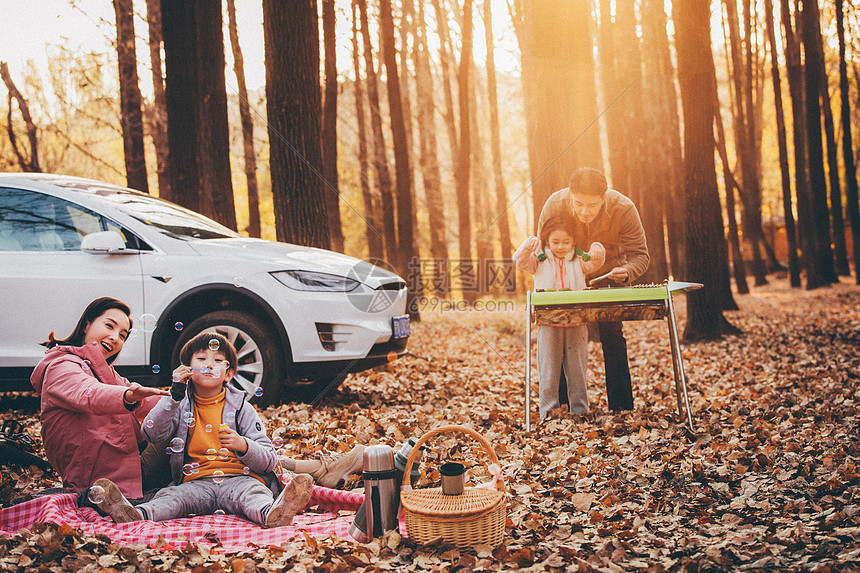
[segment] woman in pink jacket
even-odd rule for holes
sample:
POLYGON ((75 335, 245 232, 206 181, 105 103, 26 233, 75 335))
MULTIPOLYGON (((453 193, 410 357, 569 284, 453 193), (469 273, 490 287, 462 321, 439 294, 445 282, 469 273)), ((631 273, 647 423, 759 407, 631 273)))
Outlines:
POLYGON ((129 307, 119 300, 103 297, 92 302, 85 310, 72 333, 66 339, 57 340, 52 331, 48 340, 41 344, 49 349, 32 374, 31 383, 41 397, 41 433, 48 460, 63 479, 63 485, 75 491, 86 490, 97 478, 107 478, 116 483, 128 499, 142 498, 144 480, 139 446, 144 443, 139 424, 162 395, 168 395, 168 391, 132 383, 117 374, 111 365, 121 350, 132 326, 129 307))

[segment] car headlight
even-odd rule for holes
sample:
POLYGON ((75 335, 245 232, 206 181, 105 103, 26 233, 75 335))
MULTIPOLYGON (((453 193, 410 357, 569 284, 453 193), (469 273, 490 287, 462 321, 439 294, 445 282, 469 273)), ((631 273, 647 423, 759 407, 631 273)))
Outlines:
POLYGON ((298 270, 272 272, 271 275, 284 285, 293 290, 302 291, 322 292, 326 291, 343 292, 350 292, 356 289, 361 283, 356 280, 342 276, 319 272, 298 270))

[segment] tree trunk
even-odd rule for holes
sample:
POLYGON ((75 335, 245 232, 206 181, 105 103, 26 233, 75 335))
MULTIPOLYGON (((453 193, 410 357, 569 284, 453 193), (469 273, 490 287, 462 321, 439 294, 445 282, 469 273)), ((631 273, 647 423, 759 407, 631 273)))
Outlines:
POLYGON ((269 126, 270 160, 277 240, 314 247, 328 248, 330 238, 324 184, 319 175, 322 169, 320 122, 321 100, 319 79, 320 69, 320 52, 317 5, 315 0, 307 2, 287 3, 276 0, 263 0, 266 79, 267 117, 269 126))
POLYGON ((168 138, 175 174, 171 182, 171 190, 184 192, 174 198, 178 203, 211 218, 232 229, 236 229, 235 211, 230 170, 223 32, 220 4, 182 2, 181 0, 163 0, 162 7, 167 74, 166 93, 168 108, 168 138))
POLYGON ((400 273, 406 277, 408 290, 407 311, 414 319, 419 319, 419 311, 416 300, 423 295, 419 253, 415 239, 412 221, 413 211, 412 180, 408 144, 400 88, 400 84, 394 33, 394 25, 390 0, 380 0, 380 21, 383 59, 386 68, 389 109, 393 139, 396 177, 397 239, 398 251, 396 259, 400 273))
POLYGON ((369 179, 366 122, 364 103, 364 91, 361 76, 358 37, 359 23, 358 6, 357 1, 353 0, 352 5, 353 26, 352 31, 353 65, 355 76, 354 88, 357 123, 358 151, 360 183, 364 205, 364 215, 365 231, 368 248, 368 258, 372 261, 384 259, 383 237, 379 230, 381 226, 379 222, 378 201, 371 189, 369 179))
POLYGON ((636 202, 640 212, 651 259, 649 267, 638 281, 645 283, 660 282, 668 277, 663 218, 663 208, 665 177, 651 168, 658 155, 656 149, 656 127, 650 119, 650 114, 642 114, 640 110, 645 108, 643 97, 642 55, 637 30, 639 24, 635 16, 633 2, 617 3, 616 16, 619 44, 625 46, 626 57, 616 64, 619 75, 634 85, 625 94, 626 103, 621 108, 625 115, 625 126, 628 156, 627 165, 630 170, 626 186, 628 195, 636 202))
POLYGON ((733 122, 737 156, 740 163, 742 185, 738 191, 743 204, 742 219, 745 236, 751 247, 753 258, 753 271, 756 286, 767 284, 766 271, 761 255, 760 242, 764 238, 761 229, 761 198, 760 179, 754 142, 754 119, 751 68, 751 59, 752 43, 748 36, 747 55, 744 59, 744 47, 740 37, 736 0, 725 0, 730 34, 732 73, 736 107, 733 122))
POLYGON ((413 29, 415 33, 415 50, 413 54, 415 63, 417 112, 420 144, 420 162, 428 217, 431 255, 433 259, 430 280, 426 282, 437 296, 446 297, 450 291, 450 280, 448 272, 448 264, 449 254, 446 233, 446 223, 441 181, 441 172, 438 157, 438 146, 435 127, 434 84, 430 64, 423 2, 418 2, 418 17, 413 29))
POLYGON ((685 223, 683 218, 685 199, 683 184, 684 170, 680 133, 680 124, 677 106, 679 99, 675 83, 675 70, 666 29, 668 20, 663 0, 644 0, 642 7, 643 17, 643 45, 646 55, 644 76, 646 82, 652 86, 655 114, 654 136, 658 137, 663 156, 661 167, 656 170, 663 174, 665 187, 663 208, 668 234, 667 242, 671 264, 671 277, 684 277, 685 244, 684 229, 685 223))
POLYGON ((839 178, 838 151, 826 69, 822 38, 817 24, 811 32, 811 39, 814 43, 814 49, 807 49, 807 60, 814 59, 820 70, 818 75, 820 82, 819 88, 826 146, 829 186, 829 199, 831 223, 831 233, 833 248, 832 252, 835 260, 834 274, 831 278, 832 282, 838 282, 836 275, 850 275, 847 256, 844 219, 843 215, 841 186, 839 178))
POLYGON ((166 198, 171 197, 170 182, 170 158, 167 131, 167 112, 161 54, 162 42, 162 25, 161 0, 146 0, 150 58, 153 87, 153 104, 148 115, 148 126, 153 142, 155 150, 159 197, 166 198))
POLYGON ((453 100, 452 84, 453 66, 451 51, 451 43, 448 25, 447 5, 444 11, 441 2, 447 0, 431 0, 436 16, 437 28, 440 44, 440 57, 441 79, 445 101, 445 109, 444 116, 450 147, 452 160, 455 165, 458 154, 459 141, 456 127, 455 108, 453 100))
POLYGON ((771 57, 771 69, 774 97, 782 189, 784 217, 787 242, 790 283, 793 288, 801 286, 800 271, 800 264, 797 251, 796 228, 792 207, 792 201, 785 122, 782 97, 778 55, 775 38, 774 19, 772 0, 765 0, 765 23, 771 57))
POLYGON ((365 69, 371 117, 371 125, 374 143, 374 164, 381 197, 383 244, 385 252, 385 257, 389 264, 397 264, 398 251, 394 196, 389 168, 386 145, 383 133, 377 79, 368 24, 366 0, 358 0, 358 4, 363 38, 363 46, 365 62, 365 69))
POLYGON ((336 29, 335 0, 322 0, 322 21, 325 56, 324 64, 325 76, 325 93, 323 113, 322 144, 324 195, 328 216, 331 248, 338 252, 344 252, 344 238, 341 225, 339 183, 337 165, 337 118, 338 76, 336 56, 336 29))
POLYGON ((7 62, 0 62, 0 75, 8 91, 7 135, 19 166, 23 172, 42 172, 39 162, 37 129, 32 119, 27 102, 14 83, 8 70, 7 62), (18 147, 17 140, 14 130, 12 114, 12 99, 16 101, 24 121, 29 143, 29 157, 25 155, 18 147))
POLYGON ((718 339, 728 324, 722 314, 716 286, 720 271, 714 263, 718 256, 718 242, 723 240, 723 235, 714 154, 713 123, 714 119, 712 74, 713 64, 710 42, 710 2, 704 0, 673 3, 678 61, 678 72, 684 118, 685 165, 687 196, 686 210, 687 264, 687 279, 705 284, 704 288, 687 293, 687 322, 683 338, 688 341, 718 339))
MULTIPOLYGON (((728 223, 728 243, 731 248, 732 273, 734 277, 737 290, 739 294, 746 294, 750 292, 747 280, 745 265, 741 249, 736 216, 736 207, 734 195, 737 188, 736 182, 730 168, 727 151, 718 90, 713 90, 715 116, 714 120, 717 131, 716 145, 721 159, 726 195, 726 219, 728 223)), ((716 74, 714 73, 713 85, 716 89, 716 74)), ((724 306, 722 310, 734 310, 724 306)))
POLYGON ((257 161, 254 143, 254 129, 245 77, 243 55, 239 42, 236 18, 235 0, 227 0, 228 26, 234 62, 234 72, 236 76, 238 89, 240 118, 242 131, 245 174, 247 183, 249 222, 247 230, 249 236, 259 238, 261 234, 258 185, 256 173, 257 167, 257 161))
MULTIPOLYGON (((617 22, 611 20, 611 0, 599 0, 600 20, 598 35, 599 72, 603 96, 604 105, 622 91, 625 87, 620 80, 623 76, 616 69, 616 40, 617 22)), ((605 117, 611 179, 615 188, 628 195, 630 191, 630 171, 628 165, 628 133, 624 126, 625 115, 622 106, 608 110, 605 117)), ((630 148, 629 153, 635 157, 636 150, 630 148)))
POLYGON ((819 98, 823 71, 820 59, 809 55, 815 53, 817 43, 820 39, 818 6, 816 0, 803 0, 803 8, 801 14, 804 51, 807 55, 805 62, 805 95, 808 154, 811 186, 813 202, 813 219, 814 227, 808 230, 816 234, 817 251, 815 255, 815 265, 817 269, 817 281, 811 282, 817 286, 837 281, 833 260, 827 200, 827 184, 824 166, 824 155, 820 120, 822 113, 819 98))
POLYGON ((495 217, 491 224, 498 223, 499 231, 500 254, 502 262, 501 269, 504 279, 504 294, 512 294, 515 290, 515 282, 512 287, 508 288, 509 283, 507 278, 513 276, 512 251, 512 245, 508 213, 508 198, 502 172, 500 129, 495 61, 494 39, 493 34, 491 0, 485 0, 483 6, 484 10, 483 19, 485 32, 488 104, 490 117, 490 143, 495 194, 495 217))
MULTIPOLYGON (((543 205, 551 193, 567 186, 570 177, 576 168, 586 166, 601 169, 603 164, 598 122, 601 115, 597 110, 594 80, 593 40, 590 28, 591 16, 591 2, 528 2, 519 0, 517 17, 522 58, 522 73, 527 125, 527 139, 533 198, 533 223, 535 229, 543 205)), ((602 112, 607 112, 617 105, 626 106, 625 91, 607 97, 602 112)))
POLYGON ((789 4, 781 1, 781 19, 785 34, 785 42, 786 66, 792 110, 795 186, 798 216, 798 235, 801 251, 801 265, 805 273, 808 289, 821 287, 821 280, 817 275, 815 259, 817 250, 816 235, 812 230, 813 224, 812 196, 810 187, 805 116, 803 69, 800 54, 800 48, 792 22, 789 4))
POLYGON ((470 194, 471 144, 470 111, 470 72, 472 65, 472 38, 473 34, 472 17, 472 0, 464 0, 462 24, 462 45, 458 76, 458 90, 460 130, 460 137, 454 175, 458 208, 458 225, 461 291, 464 300, 471 305, 477 299, 477 277, 472 258, 471 239, 470 194))
POLYGON ((477 290, 479 296, 490 295, 494 284, 490 273, 494 267, 493 260, 493 246, 499 242, 491 225, 489 199, 491 165, 487 165, 486 143, 480 126, 488 124, 481 112, 487 107, 479 104, 479 92, 482 92, 478 69, 473 58, 470 76, 470 107, 471 155, 470 162, 471 173, 470 177, 472 217, 474 231, 478 281, 477 290))
POLYGON ((845 167, 847 212, 851 226, 855 279, 856 283, 860 285, 860 231, 860 202, 858 202, 858 183, 853 149, 849 97, 850 92, 848 83, 844 29, 843 0, 835 0, 837 32, 839 48, 839 65, 841 101, 842 141, 843 158, 845 167))
POLYGON ((113 0, 116 21, 117 37, 117 52, 119 73, 121 122, 127 183, 128 187, 149 193, 143 139, 142 99, 138 78, 135 42, 133 0, 113 0))
POLYGON ((161 197, 195 211, 200 211, 199 183, 196 158, 197 138, 194 95, 197 89, 197 44, 194 12, 196 3, 187 3, 181 0, 162 0, 161 4, 166 76, 165 87, 165 98, 167 114, 167 133, 170 158, 170 186, 159 191, 161 197))

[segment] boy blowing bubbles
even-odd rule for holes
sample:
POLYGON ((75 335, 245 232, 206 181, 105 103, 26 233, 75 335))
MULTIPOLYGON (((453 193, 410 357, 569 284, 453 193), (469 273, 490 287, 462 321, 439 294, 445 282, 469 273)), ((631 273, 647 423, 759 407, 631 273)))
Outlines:
POLYGON ((232 378, 237 360, 236 350, 227 339, 217 333, 205 332, 189 340, 180 352, 180 365, 174 371, 170 396, 164 396, 143 423, 144 436, 152 443, 169 443, 170 467, 173 481, 147 502, 133 506, 124 498, 116 485, 104 478, 93 483, 104 488, 105 497, 98 507, 119 523, 142 520, 162 521, 189 515, 213 514, 217 509, 244 517, 264 527, 276 527, 290 524, 295 514, 306 506, 310 498, 313 484, 311 475, 298 473, 283 489, 274 471, 277 461, 276 452, 254 408, 245 402, 244 393, 225 383, 232 378))

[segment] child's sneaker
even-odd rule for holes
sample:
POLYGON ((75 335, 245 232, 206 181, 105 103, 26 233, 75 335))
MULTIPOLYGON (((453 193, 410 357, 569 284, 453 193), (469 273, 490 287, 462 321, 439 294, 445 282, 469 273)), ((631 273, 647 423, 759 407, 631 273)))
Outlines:
POLYGON ((310 474, 319 485, 329 488, 338 488, 344 485, 349 475, 363 467, 363 458, 365 446, 361 445, 357 445, 349 451, 335 456, 320 454, 321 467, 310 474))
POLYGON ((93 483, 92 488, 99 487, 103 489, 103 498, 99 501, 95 501, 95 505, 102 511, 111 517, 117 523, 125 523, 138 521, 142 520, 142 516, 138 511, 124 496, 117 485, 109 479, 104 478, 100 478, 93 483))
POLYGON ((270 507, 265 519, 264 527, 271 528, 290 525, 295 514, 306 507, 310 499, 313 487, 313 478, 307 474, 297 474, 286 485, 270 507))

